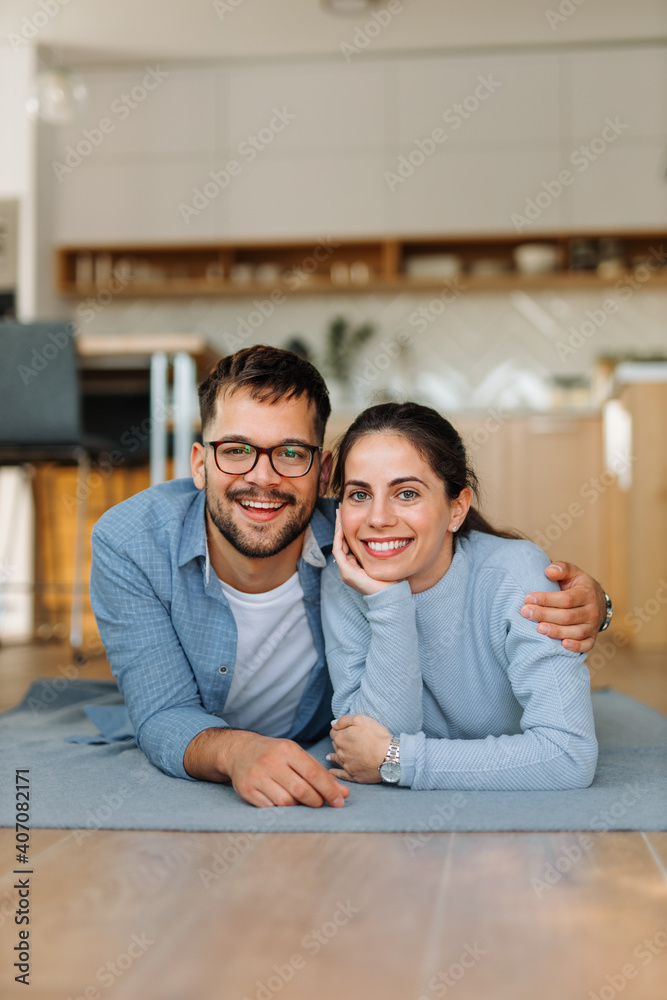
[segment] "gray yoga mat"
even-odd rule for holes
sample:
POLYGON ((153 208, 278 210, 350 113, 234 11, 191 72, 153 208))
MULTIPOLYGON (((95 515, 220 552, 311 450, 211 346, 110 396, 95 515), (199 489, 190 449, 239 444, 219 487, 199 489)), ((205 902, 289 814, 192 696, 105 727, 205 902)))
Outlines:
MULTIPOLYGON (((15 769, 30 768, 30 826, 81 830, 109 829, 216 830, 272 832, 299 831, 401 831, 413 834, 416 849, 430 831, 613 830, 663 830, 667 828, 667 718, 634 700, 608 689, 592 694, 600 751, 595 781, 590 788, 567 791, 485 792, 418 791, 380 785, 350 785, 351 793, 343 809, 295 807, 259 810, 243 802, 230 787, 169 777, 151 765, 135 743, 122 699, 113 681, 61 681, 35 680, 20 705, 0 716, 0 779, 5 793, 0 799, 0 826, 15 825, 15 769), (113 741, 104 743, 93 717, 113 741), (70 742, 73 736, 98 742, 70 742)), ((325 739, 310 750, 322 762, 331 745, 325 739)))

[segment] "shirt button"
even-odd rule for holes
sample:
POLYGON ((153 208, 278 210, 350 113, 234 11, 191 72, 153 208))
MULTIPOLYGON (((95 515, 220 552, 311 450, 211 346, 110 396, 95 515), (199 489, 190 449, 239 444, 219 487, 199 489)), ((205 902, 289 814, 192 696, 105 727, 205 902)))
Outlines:
POLYGON ((228 667, 225 665, 221 665, 218 669, 219 673, 224 675, 228 673, 228 667))

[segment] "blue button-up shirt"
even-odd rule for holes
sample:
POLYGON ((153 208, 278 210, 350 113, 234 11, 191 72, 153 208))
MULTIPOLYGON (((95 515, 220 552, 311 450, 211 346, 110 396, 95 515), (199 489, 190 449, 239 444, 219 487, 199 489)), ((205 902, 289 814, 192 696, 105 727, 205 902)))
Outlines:
MULTIPOLYGON (((151 762, 168 774, 188 779, 183 763, 184 752, 194 736, 211 727, 225 727, 224 707, 233 677, 237 648, 237 631, 233 614, 214 574, 209 573, 205 518, 205 496, 189 478, 156 485, 107 511, 95 526, 92 536, 91 602, 109 661, 123 696, 141 748, 151 762)), ((320 577, 333 541, 334 500, 318 500, 297 566, 306 612, 318 658, 300 702, 288 738, 307 743, 325 735, 330 720, 332 691, 326 666, 320 614, 320 577)))

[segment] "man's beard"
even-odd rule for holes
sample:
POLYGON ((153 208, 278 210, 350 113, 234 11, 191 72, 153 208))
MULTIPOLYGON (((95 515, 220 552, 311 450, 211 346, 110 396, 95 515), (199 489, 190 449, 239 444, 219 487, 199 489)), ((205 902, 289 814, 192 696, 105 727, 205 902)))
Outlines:
POLYGON ((249 558, 267 558, 275 555, 284 550, 304 532, 311 519, 317 498, 313 498, 312 503, 303 502, 291 495, 275 490, 260 492, 250 487, 225 492, 224 499, 209 489, 207 475, 205 475, 205 487, 206 509, 212 522, 224 538, 242 555, 249 558), (232 509, 236 497, 242 497, 247 500, 281 502, 288 505, 285 521, 277 533, 272 522, 260 523, 243 528, 236 522, 232 509))

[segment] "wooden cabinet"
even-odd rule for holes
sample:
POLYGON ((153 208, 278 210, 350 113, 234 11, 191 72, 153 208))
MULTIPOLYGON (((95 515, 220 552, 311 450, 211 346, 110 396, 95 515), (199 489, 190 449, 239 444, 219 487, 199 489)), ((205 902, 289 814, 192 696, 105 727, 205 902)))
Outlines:
POLYGON ((664 441, 667 428, 667 382, 625 385, 620 391, 619 398, 632 420, 631 476, 628 490, 622 490, 616 485, 611 493, 610 526, 609 542, 612 567, 609 588, 613 592, 618 621, 635 648, 648 651, 667 649, 667 448, 664 441))
POLYGON ((453 421, 464 437, 481 484, 482 510, 494 526, 517 529, 545 550, 550 557, 576 563, 602 581, 607 572, 604 541, 607 491, 602 478, 603 458, 601 420, 599 416, 538 415, 507 417, 492 412, 478 417, 461 416, 453 421))

